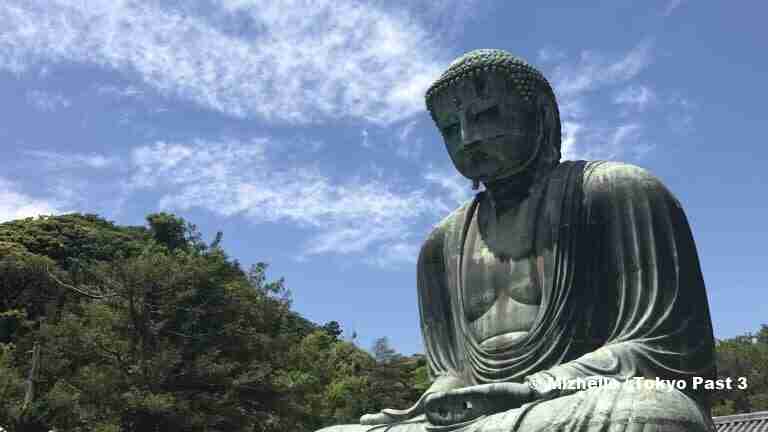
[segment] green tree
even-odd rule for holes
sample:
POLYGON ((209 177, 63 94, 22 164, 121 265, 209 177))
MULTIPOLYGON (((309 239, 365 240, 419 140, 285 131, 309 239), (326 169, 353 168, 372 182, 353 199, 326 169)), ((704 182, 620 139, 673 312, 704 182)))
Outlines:
POLYGON ((208 246, 194 225, 175 215, 160 213, 147 216, 147 227, 121 227, 93 215, 77 214, 27 219, 0 224, 0 358, 0 426, 10 430, 125 431, 151 430, 186 431, 311 431, 327 425, 354 422, 364 413, 411 404, 420 393, 427 375, 423 357, 402 357, 383 339, 374 356, 340 337, 343 331, 336 320, 319 326, 291 310, 291 294, 282 279, 267 280, 267 264, 259 263, 245 271, 221 249, 221 232, 208 246))
POLYGON ((152 236, 157 242, 166 246, 171 251, 181 248, 187 248, 189 244, 187 237, 187 228, 184 220, 174 215, 161 212, 149 215, 146 219, 149 225, 149 231, 152 236))
POLYGON ((716 347, 718 376, 721 380, 729 378, 735 381, 732 388, 720 390, 714 394, 713 403, 713 415, 723 415, 768 410, 768 326, 762 325, 760 330, 755 334, 748 334, 718 341, 716 347), (747 388, 743 389, 738 388, 737 381, 740 378, 746 379, 747 388))
POLYGON ((74 431, 95 424, 128 430, 246 430, 280 417, 282 396, 270 378, 279 362, 276 357, 285 350, 274 325, 288 310, 277 299, 263 295, 263 287, 251 285, 249 279, 235 268, 219 250, 200 255, 184 252, 165 254, 152 252, 95 266, 89 270, 99 281, 114 290, 107 298, 67 308, 59 322, 43 325, 38 336, 47 353, 41 377, 46 393, 39 401, 52 427, 74 431))
POLYGON ((382 364, 389 364, 399 359, 400 356, 397 354, 396 350, 391 347, 389 341, 387 337, 380 337, 374 341, 373 345, 371 350, 377 363, 382 364))

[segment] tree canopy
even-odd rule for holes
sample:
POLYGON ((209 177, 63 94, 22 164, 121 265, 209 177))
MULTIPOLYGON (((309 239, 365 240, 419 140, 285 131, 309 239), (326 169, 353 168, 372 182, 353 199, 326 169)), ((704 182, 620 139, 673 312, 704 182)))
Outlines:
POLYGON ((244 270, 220 248, 221 232, 207 245, 194 225, 172 214, 149 214, 146 227, 120 227, 95 215, 72 215, 32 218, 0 224, 0 391, 0 425, 8 430, 129 431, 280 431, 313 430, 331 424, 355 421, 365 412, 409 404, 418 361, 400 370, 392 363, 380 364, 374 356, 342 337, 343 330, 337 321, 316 325, 292 310, 290 293, 282 279, 268 281, 267 265, 262 262, 244 270))

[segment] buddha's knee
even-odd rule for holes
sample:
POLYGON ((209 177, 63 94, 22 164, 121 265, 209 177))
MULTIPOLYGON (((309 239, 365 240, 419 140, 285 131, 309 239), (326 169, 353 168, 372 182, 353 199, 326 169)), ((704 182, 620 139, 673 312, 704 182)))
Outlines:
POLYGON ((714 430, 709 416, 693 399, 676 389, 665 386, 656 386, 651 380, 632 380, 624 383, 593 388, 535 404, 528 411, 520 425, 519 431, 534 431, 555 430, 568 431, 575 430, 644 431, 654 430, 675 431, 693 431, 708 432, 714 430))
POLYGON ((317 432, 424 432, 425 430, 426 421, 421 421, 407 422, 408 421, 382 425, 372 425, 350 424, 330 426, 316 431, 317 432))
POLYGON ((629 415, 632 419, 644 421, 648 424, 654 424, 665 430, 700 430, 704 431, 713 430, 713 425, 709 414, 694 399, 682 392, 668 385, 651 380, 638 380, 622 384, 626 393, 621 397, 622 401, 621 406, 625 409, 623 416, 629 415))
POLYGON ((315 432, 364 432, 368 429, 366 426, 358 424, 345 424, 343 425, 335 425, 326 427, 321 429, 315 432))

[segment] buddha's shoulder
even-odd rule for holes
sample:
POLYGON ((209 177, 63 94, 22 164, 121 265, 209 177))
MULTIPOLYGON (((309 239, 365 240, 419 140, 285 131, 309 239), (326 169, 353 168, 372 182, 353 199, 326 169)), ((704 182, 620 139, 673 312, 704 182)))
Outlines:
POLYGON ((442 243, 446 237, 461 230, 467 213, 472 205, 473 199, 470 199, 454 210, 434 226, 427 237, 424 246, 437 245, 442 243))
POLYGON ((587 195, 608 197, 617 194, 623 194, 635 191, 642 191, 646 193, 652 193, 671 194, 661 180, 644 168, 627 163, 610 161, 592 161, 585 166, 583 179, 584 191, 587 195))

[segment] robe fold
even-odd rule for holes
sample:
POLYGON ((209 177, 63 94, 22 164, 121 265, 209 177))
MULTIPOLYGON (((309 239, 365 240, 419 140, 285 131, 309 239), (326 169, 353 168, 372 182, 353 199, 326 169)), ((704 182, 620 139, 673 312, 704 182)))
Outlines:
POLYGON ((431 376, 451 375, 470 385, 495 382, 532 380, 544 394, 559 395, 558 384, 571 379, 599 376, 625 381, 637 377, 687 381, 684 391, 704 407, 708 406, 704 390, 693 386, 692 377, 714 378, 714 339, 705 290, 692 234, 680 204, 661 182, 641 168, 614 162, 562 162, 549 175, 538 206, 534 252, 543 293, 539 314, 526 338, 507 347, 484 349, 472 334, 462 308, 464 284, 463 265, 467 229, 476 216, 480 195, 450 215, 434 230, 422 248, 418 263, 418 292, 423 338, 431 376))

